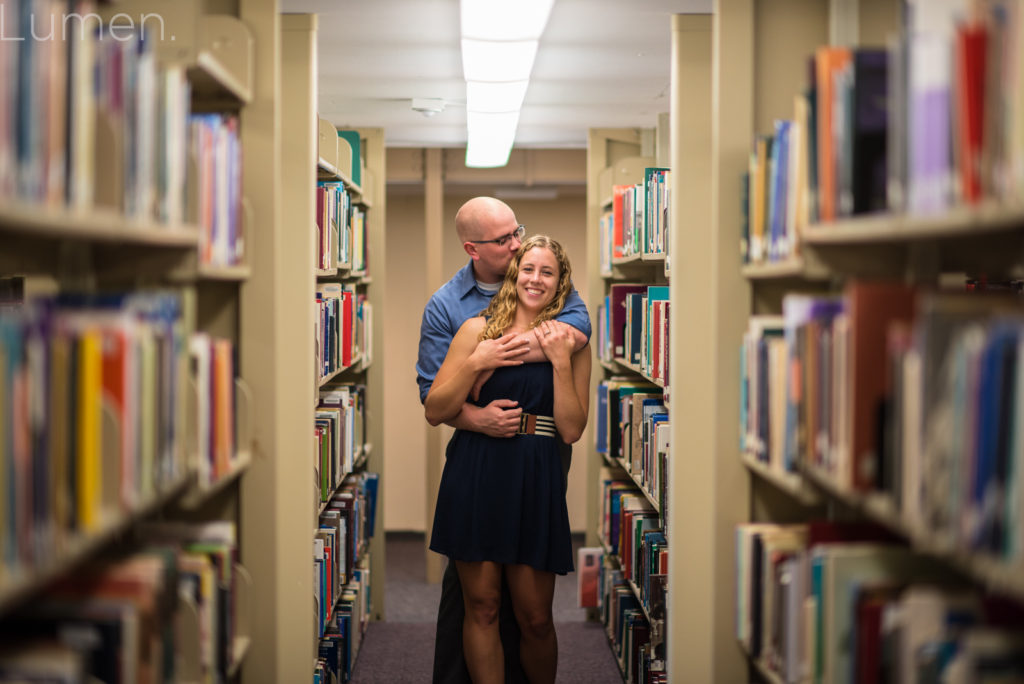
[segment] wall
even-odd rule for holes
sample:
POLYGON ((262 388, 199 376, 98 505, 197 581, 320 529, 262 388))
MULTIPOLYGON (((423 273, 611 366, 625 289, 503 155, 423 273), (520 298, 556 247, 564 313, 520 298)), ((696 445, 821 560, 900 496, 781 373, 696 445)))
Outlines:
MULTIPOLYGON (((385 429, 388 437, 384 462, 384 475, 388 488, 385 519, 389 530, 429 531, 430 521, 425 520, 426 435, 414 376, 421 313, 430 294, 424 285, 426 275, 422 184, 393 182, 393 160, 389 149, 388 172, 388 233, 387 272, 392 274, 385 292, 388 304, 384 324, 386 365, 385 370, 385 391, 389 410, 385 418, 385 429)), ((547 234, 564 244, 573 265, 573 278, 583 299, 587 301, 586 218, 586 200, 583 186, 585 167, 580 165, 580 186, 559 186, 556 199, 506 199, 521 223, 526 224, 528 234, 547 234)), ((479 194, 494 194, 494 187, 448 183, 445 188, 444 217, 443 273, 449 276, 464 265, 468 258, 457 239, 454 229, 454 216, 463 202, 479 194)), ((574 531, 584 531, 586 524, 586 491, 587 465, 584 445, 592 438, 589 430, 574 450, 567 497, 571 524, 574 531)), ((565 151, 574 166, 580 151, 565 151)), ((405 157, 410 151, 402 149, 395 157, 405 157)))
POLYGON ((385 362, 383 368, 387 411, 383 421, 386 439, 383 476, 387 489, 384 518, 387 529, 424 531, 426 463, 424 457, 426 441, 422 406, 419 401, 415 367, 421 315, 426 301, 423 284, 425 280, 423 217, 424 205, 422 193, 415 195, 395 195, 389 192, 387 199, 388 243, 385 268, 391 275, 383 291, 387 303, 383 325, 385 362))

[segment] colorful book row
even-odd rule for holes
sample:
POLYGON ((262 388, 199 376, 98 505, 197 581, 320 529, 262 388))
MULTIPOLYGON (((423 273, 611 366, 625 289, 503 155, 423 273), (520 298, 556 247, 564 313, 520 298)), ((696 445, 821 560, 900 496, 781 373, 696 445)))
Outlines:
POLYGON ((614 564, 606 559, 602 574, 602 584, 603 590, 601 606, 602 620, 624 680, 627 684, 662 684, 668 681, 665 667, 666 659, 664 639, 657 641, 657 634, 652 638, 653 629, 628 583, 614 564))
POLYGON ((318 480, 320 487, 320 501, 325 502, 329 500, 345 476, 352 472, 363 447, 366 430, 366 385, 346 383, 319 390, 319 402, 315 414, 315 428, 318 451, 318 480))
POLYGON ((364 209, 353 201, 353 198, 343 183, 320 181, 316 189, 318 246, 317 267, 321 270, 338 269, 363 274, 367 271, 366 248, 366 225, 364 209))
POLYGON ((598 313, 598 359, 608 362, 620 361, 631 367, 636 367, 641 373, 662 384, 666 384, 669 376, 669 361, 670 353, 669 326, 670 314, 669 287, 665 285, 649 285, 641 283, 615 283, 610 286, 598 313))
POLYGON ((370 616, 371 579, 369 556, 362 559, 353 574, 353 578, 342 591, 331 619, 326 626, 318 647, 318 656, 314 669, 313 684, 338 684, 351 681, 355 662, 370 616))
POLYGON ((793 119, 775 121, 773 129, 755 137, 742 187, 743 224, 741 250, 744 260, 753 263, 784 259, 799 252, 800 235, 806 227, 864 213, 888 211, 917 215, 938 214, 960 204, 974 204, 986 198, 1011 205, 1024 197, 1024 79, 1019 65, 1024 59, 1024 16, 1018 0, 997 0, 966 13, 948 3, 916 3, 904 13, 905 23, 888 45, 857 47, 823 46, 807 59, 807 87, 795 97, 793 119))
POLYGON ((665 607, 659 603, 661 596, 659 588, 654 586, 667 579, 668 563, 668 540, 665 533, 664 520, 637 489, 634 483, 627 480, 617 480, 606 470, 602 475, 602 517, 601 540, 610 553, 616 557, 623 578, 635 588, 638 600, 648 615, 662 612, 665 607))
POLYGON ((232 473, 239 461, 236 413, 235 350, 231 340, 214 338, 204 333, 195 333, 190 337, 189 348, 191 374, 195 381, 198 394, 195 421, 197 437, 197 472, 200 485, 207 487, 232 473))
POLYGON ((0 578, 14 579, 21 574, 53 563, 71 540, 97 533, 123 514, 132 512, 181 482, 187 474, 183 392, 187 369, 180 303, 176 295, 139 293, 129 295, 61 296, 0 312, 0 487, 5 505, 0 508, 0 578))
POLYGON ((31 203, 85 209, 108 207, 133 218, 179 224, 186 220, 187 150, 190 91, 183 66, 157 63, 153 40, 144 40, 142 25, 128 34, 128 27, 120 26, 118 39, 110 39, 92 1, 27 0, 2 3, 7 33, 0 46, 0 196, 31 203))
POLYGON ((649 167, 644 170, 644 180, 634 184, 618 184, 612 186, 612 204, 610 210, 603 213, 599 223, 600 235, 601 271, 603 275, 610 275, 615 260, 636 255, 668 254, 670 188, 670 170, 665 168, 649 167))
POLYGON ((365 472, 348 476, 342 486, 332 497, 326 508, 319 516, 319 526, 314 539, 314 569, 316 582, 314 588, 319 627, 318 636, 322 637, 330 622, 338 600, 342 595, 342 589, 354 579, 356 570, 366 552, 375 527, 375 516, 379 476, 375 473, 365 472))
POLYGON ((1007 682, 1024 676, 1024 645, 1019 636, 1021 609, 1000 597, 981 594, 967 587, 941 563, 915 553, 880 529, 865 524, 818 521, 800 525, 744 524, 736 529, 736 637, 748 654, 783 682, 847 683, 937 681, 982 681, 996 672, 1007 682))
POLYGON ((1024 466, 1024 377, 1022 359, 1024 324, 1018 294, 920 292, 898 282, 850 282, 842 297, 785 296, 782 317, 753 317, 742 354, 740 448, 778 472, 808 471, 842 492, 885 495, 892 503, 902 528, 927 537, 938 548, 980 553, 1017 568, 1024 557, 1024 486, 1019 474, 1024 466))
POLYGON ((317 316, 316 323, 317 354, 316 358, 317 376, 321 381, 339 371, 350 367, 361 358, 365 367, 371 362, 372 340, 372 306, 364 293, 359 293, 353 283, 326 283, 319 283, 316 295, 317 316))
POLYGON ((595 450, 609 458, 616 459, 648 497, 661 509, 666 497, 666 472, 669 450, 669 414, 660 389, 647 383, 618 377, 600 381, 597 391, 597 429, 595 450))
POLYGON ((148 547, 127 558, 93 564, 56 582, 43 597, 8 616, 1 627, 0 674, 4 681, 46 681, 75 683, 97 681, 125 684, 146 681, 178 681, 225 682, 236 665, 234 644, 242 626, 236 624, 239 578, 234 525, 219 522, 194 525, 178 524, 147 525, 141 530, 148 547), (184 651, 196 653, 194 662, 176 656, 184 651))
POLYGON ((238 117, 232 114, 197 114, 190 117, 191 151, 196 163, 197 209, 195 220, 200 230, 199 258, 202 265, 233 266, 244 263, 244 221, 242 207, 241 173, 243 164, 238 117))

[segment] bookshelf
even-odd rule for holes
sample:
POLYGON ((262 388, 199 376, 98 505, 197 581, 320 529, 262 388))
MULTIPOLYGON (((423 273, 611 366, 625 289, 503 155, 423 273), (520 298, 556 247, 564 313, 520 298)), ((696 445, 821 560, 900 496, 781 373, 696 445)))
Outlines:
MULTIPOLYGON (((175 551, 158 562, 177 565, 182 574, 213 578, 213 563, 221 563, 220 586, 239 610, 220 614, 206 594, 185 600, 177 615, 141 609, 135 619, 177 623, 181 628, 169 649, 206 653, 194 663, 202 677, 238 671, 251 641, 245 619, 246 570, 237 563, 238 484, 251 464, 251 394, 232 357, 243 347, 237 317, 241 289, 249 275, 245 251, 229 241, 233 264, 216 267, 203 258, 204 227, 195 204, 211 177, 200 174, 187 158, 201 152, 191 134, 197 112, 237 114, 249 101, 251 50, 234 51, 226 65, 210 44, 251 45, 251 35, 236 15, 212 15, 204 2, 163 3, 155 0, 121 3, 122 17, 138 27, 142 13, 159 14, 182 30, 173 52, 159 39, 140 49, 136 34, 119 36, 135 53, 137 73, 119 96, 134 105, 128 114, 106 110, 101 89, 89 89, 87 78, 108 67, 118 50, 89 32, 2 48, 6 58, 56 59, 42 82, 8 81, 0 101, 4 120, 18 107, 23 127, 0 133, 0 276, 10 297, 0 308, 6 374, 0 389, 0 406, 7 429, 33 433, 33 443, 3 447, 4 495, 3 565, 0 569, 0 619, 9 631, 35 620, 89 620, 71 600, 55 615, 51 599, 60 593, 82 600, 113 597, 101 585, 117 575, 137 581, 138 596, 161 601, 179 587, 140 579, 155 559, 150 550, 168 524, 188 531, 169 539, 175 551), (213 644, 209 630, 188 629, 186 612, 198 608, 228 625, 229 642, 213 644), (38 167, 41 155, 49 170, 40 185, 9 177, 38 167), (24 136, 34 136, 26 159, 5 157, 24 136), (196 551, 194 534, 208 535, 218 551, 196 551), (23 413, 28 391, 47 418, 23 413), (211 354, 208 368, 196 360, 197 344, 211 354), (17 539, 31 527, 32 550, 17 539), (45 117, 51 127, 26 130, 45 117), (58 295, 41 308, 32 302, 58 295)), ((112 646, 126 663, 151 656, 148 644, 132 653, 127 641, 112 646)), ((215 206, 241 221, 241 194, 215 206)), ((81 6, 97 24, 111 20, 110 7, 81 6)), ((16 21, 19 9, 7 6, 6 19, 16 21)))
MULTIPOLYGON (((365 433, 352 467, 378 471, 384 441, 380 423, 372 417, 383 415, 379 364, 367 363, 381 352, 379 334, 365 336, 370 345, 328 371, 316 367, 318 316, 316 293, 330 285, 351 285, 370 303, 379 321, 382 291, 368 275, 383 276, 384 206, 383 198, 384 160, 383 130, 363 128, 363 182, 357 189, 320 134, 333 132, 325 140, 337 139, 335 128, 317 117, 317 19, 316 15, 265 13, 261 3, 252 2, 247 19, 259 44, 274 46, 266 54, 257 49, 257 65, 253 102, 242 114, 252 113, 252 139, 244 141, 246 156, 245 178, 253 183, 252 215, 265 224, 254 229, 252 275, 243 293, 244 337, 262 341, 243 356, 243 367, 250 369, 255 401, 253 433, 257 449, 252 470, 243 482, 243 540, 253 560, 252 643, 246 669, 275 681, 301 681, 311 678, 319 653, 319 618, 316 601, 314 548, 323 508, 317 472, 320 468, 315 425, 321 391, 353 379, 365 386, 365 433), (316 193, 318 180, 339 180, 365 210, 367 268, 365 274, 336 263, 319 268, 316 193)), ((384 551, 380 535, 368 541, 369 554, 360 559, 375 578, 384 577, 384 551)), ((363 610, 363 619, 383 617, 384 584, 378 580, 372 590, 373 604, 363 610)), ((384 508, 378 494, 378 517, 384 508)))
MULTIPOLYGON (((809 318, 829 335, 828 356, 816 362, 798 351, 803 370, 821 367, 834 388, 827 401, 794 398, 791 384, 786 387, 784 400, 812 410, 784 435, 810 431, 818 437, 797 438, 794 462, 778 468, 774 446, 762 461, 738 443, 735 431, 708 454, 739 454, 725 469, 740 472, 738 484, 725 488, 714 478, 716 497, 735 497, 742 487, 749 495, 731 514, 751 523, 772 525, 767 533, 747 528, 767 545, 779 543, 780 531, 870 523, 900 549, 900 562, 886 567, 882 551, 851 569, 862 582, 897 582, 906 587, 884 600, 901 629, 912 630, 919 585, 937 581, 946 589, 927 598, 939 622, 961 594, 971 596, 970 612, 980 625, 991 625, 992 614, 978 605, 994 602, 1011 611, 1002 628, 1018 630, 1023 622, 1014 608, 1023 598, 1018 556, 1006 545, 982 543, 970 531, 971 497, 948 497, 936 504, 936 473, 948 473, 955 493, 978 482, 974 442, 952 441, 946 461, 937 460, 934 430, 941 405, 930 398, 947 390, 910 372, 936 356, 925 340, 942 338, 936 325, 956 300, 963 315, 986 326, 1003 311, 1013 320, 1020 315, 1019 295, 1002 309, 983 293, 963 294, 969 277, 979 283, 1020 280, 1023 218, 1018 195, 994 183, 972 198, 957 152, 946 170, 957 177, 937 205, 925 210, 909 210, 919 169, 893 166, 893 156, 915 145, 913 135, 899 135, 892 110, 887 113, 888 148, 886 207, 849 216, 838 199, 835 219, 798 221, 798 254, 755 264, 718 259, 721 274, 712 302, 720 317, 741 315, 713 338, 725 350, 740 349, 747 324, 785 313, 786 350, 795 348, 789 332, 810 333, 791 295, 822 302, 826 296, 842 305, 833 316, 820 309, 809 318), (857 424, 864 389, 856 369, 869 363, 892 380, 883 392, 889 407, 885 426, 857 424), (913 314, 867 313, 856 304, 877 281, 904 283, 914 304, 913 314), (852 353, 852 344, 879 351, 876 362, 852 353), (883 445, 866 452, 855 446, 866 435, 883 445), (883 342, 864 335, 881 319, 883 342), (804 420, 821 420, 816 433, 804 420)), ((891 79, 895 37, 904 32, 904 2, 717 2, 712 73, 715 79, 712 196, 714 249, 724 254, 747 240, 748 217, 737 182, 747 171, 756 137, 778 131, 778 119, 795 119, 793 98, 808 88, 808 58, 824 45, 886 49, 891 79)), ((705 660, 715 679, 739 666, 759 681, 786 681, 780 672, 792 659, 749 655, 725 629, 714 637, 714 656, 705 660)), ((836 625, 823 622, 825 681, 847 681, 836 673, 857 654, 837 641, 836 631, 861 629, 864 615, 836 625)), ((750 430, 732 397, 742 378, 736 360, 718 376, 717 396, 727 396, 716 422, 725 435, 729 424, 750 430)), ((822 564, 841 563, 844 546, 826 537, 813 551, 793 554, 822 564)), ((955 413, 993 412, 992 396, 981 391, 961 398, 955 413)), ((981 178, 997 178, 999 157, 983 157, 981 178)), ((1019 96, 985 100, 985 107, 1019 107, 1019 96)), ((889 91, 888 102, 904 102, 899 88, 912 88, 912 79, 889 91)), ((950 37, 971 30, 961 19, 949 21, 950 37)), ((888 299, 905 290, 891 284, 879 291, 888 299)), ((935 6, 915 5, 921 16, 946 10, 935 6)), ((732 612, 715 613, 731 629, 732 612)), ((776 606, 773 620, 793 619, 776 606)), ((1003 456, 1016 464, 1020 454, 1007 450, 1003 456)), ((1006 484, 1009 498, 1017 497, 1015 482, 1006 484)), ((964 134, 954 126, 949 133, 955 141, 964 134)), ((1019 158, 1020 148, 1010 148, 1007 158, 1019 158)), ((1020 31, 1017 15, 1006 29, 1020 31)), ((958 55, 956 45, 947 45, 952 60, 958 55)), ((966 98, 962 89, 952 101, 959 104, 966 98)), ((908 680, 908 670, 900 671, 898 681, 908 680)), ((849 600, 851 610, 867 605, 849 600)), ((1000 658, 1016 648, 1003 646, 1000 658)), ((987 23, 989 41, 996 25, 987 23)), ((934 367, 925 378, 940 374, 934 367)))
POLYGON ((590 309, 595 317, 594 349, 597 360, 592 385, 596 443, 590 446, 598 475, 587 484, 592 520, 587 544, 604 549, 600 620, 604 622, 610 645, 625 679, 634 670, 665 678, 665 661, 676 657, 666 639, 664 581, 675 538, 669 520, 672 504, 666 507, 664 453, 672 413, 665 336, 670 316, 665 298, 670 284, 670 257, 666 253, 668 226, 663 222, 673 203, 663 199, 669 163, 654 156, 657 135, 668 136, 667 127, 658 129, 591 129, 588 134, 588 221, 593 239, 588 241, 590 309), (639 545, 629 541, 636 533, 643 541, 639 545))

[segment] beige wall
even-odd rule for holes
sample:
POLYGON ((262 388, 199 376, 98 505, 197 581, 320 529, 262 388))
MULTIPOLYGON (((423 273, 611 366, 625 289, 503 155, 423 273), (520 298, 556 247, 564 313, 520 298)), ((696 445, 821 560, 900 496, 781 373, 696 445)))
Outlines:
POLYGON ((383 368, 387 411, 384 416, 385 446, 383 474, 387 489, 384 518, 388 530, 424 530, 426 463, 424 457, 426 442, 422 407, 419 401, 415 367, 421 313, 427 299, 424 289, 426 274, 423 222, 424 203, 422 193, 414 196, 393 196, 389 193, 387 200, 387 236, 386 270, 390 275, 384 291, 386 302, 383 325, 385 362, 383 368))
MULTIPOLYGON (((384 456, 384 476, 387 487, 385 519, 389 530, 429 531, 430 521, 425 520, 426 434, 415 378, 415 366, 420 320, 423 308, 431 293, 425 286, 426 276, 422 185, 392 185, 388 187, 387 208, 388 234, 387 271, 390 275, 385 292, 387 303, 384 325, 385 345, 385 393, 389 409, 385 417, 386 449, 384 456)), ((530 234, 546 233, 563 244, 573 264, 573 278, 583 299, 587 301, 586 218, 586 200, 583 189, 563 186, 554 200, 506 199, 530 234)), ((493 193, 493 188, 449 184, 446 188, 443 213, 443 271, 446 279, 465 264, 468 258, 454 234, 454 215, 463 202, 478 194, 493 193)), ((587 446, 593 439, 589 432, 575 445, 567 498, 572 529, 584 532, 586 521, 587 446)))

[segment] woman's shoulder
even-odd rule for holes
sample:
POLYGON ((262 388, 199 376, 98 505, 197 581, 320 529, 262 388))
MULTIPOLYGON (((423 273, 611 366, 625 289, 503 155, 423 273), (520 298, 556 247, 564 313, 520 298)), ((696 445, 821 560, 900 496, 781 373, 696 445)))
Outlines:
POLYGON ((479 330, 485 326, 487 319, 483 316, 475 316, 468 319, 462 324, 462 328, 479 330))
POLYGON ((481 316, 475 316, 464 321, 460 327, 459 332, 465 335, 477 336, 485 327, 486 321, 485 317, 481 316))

